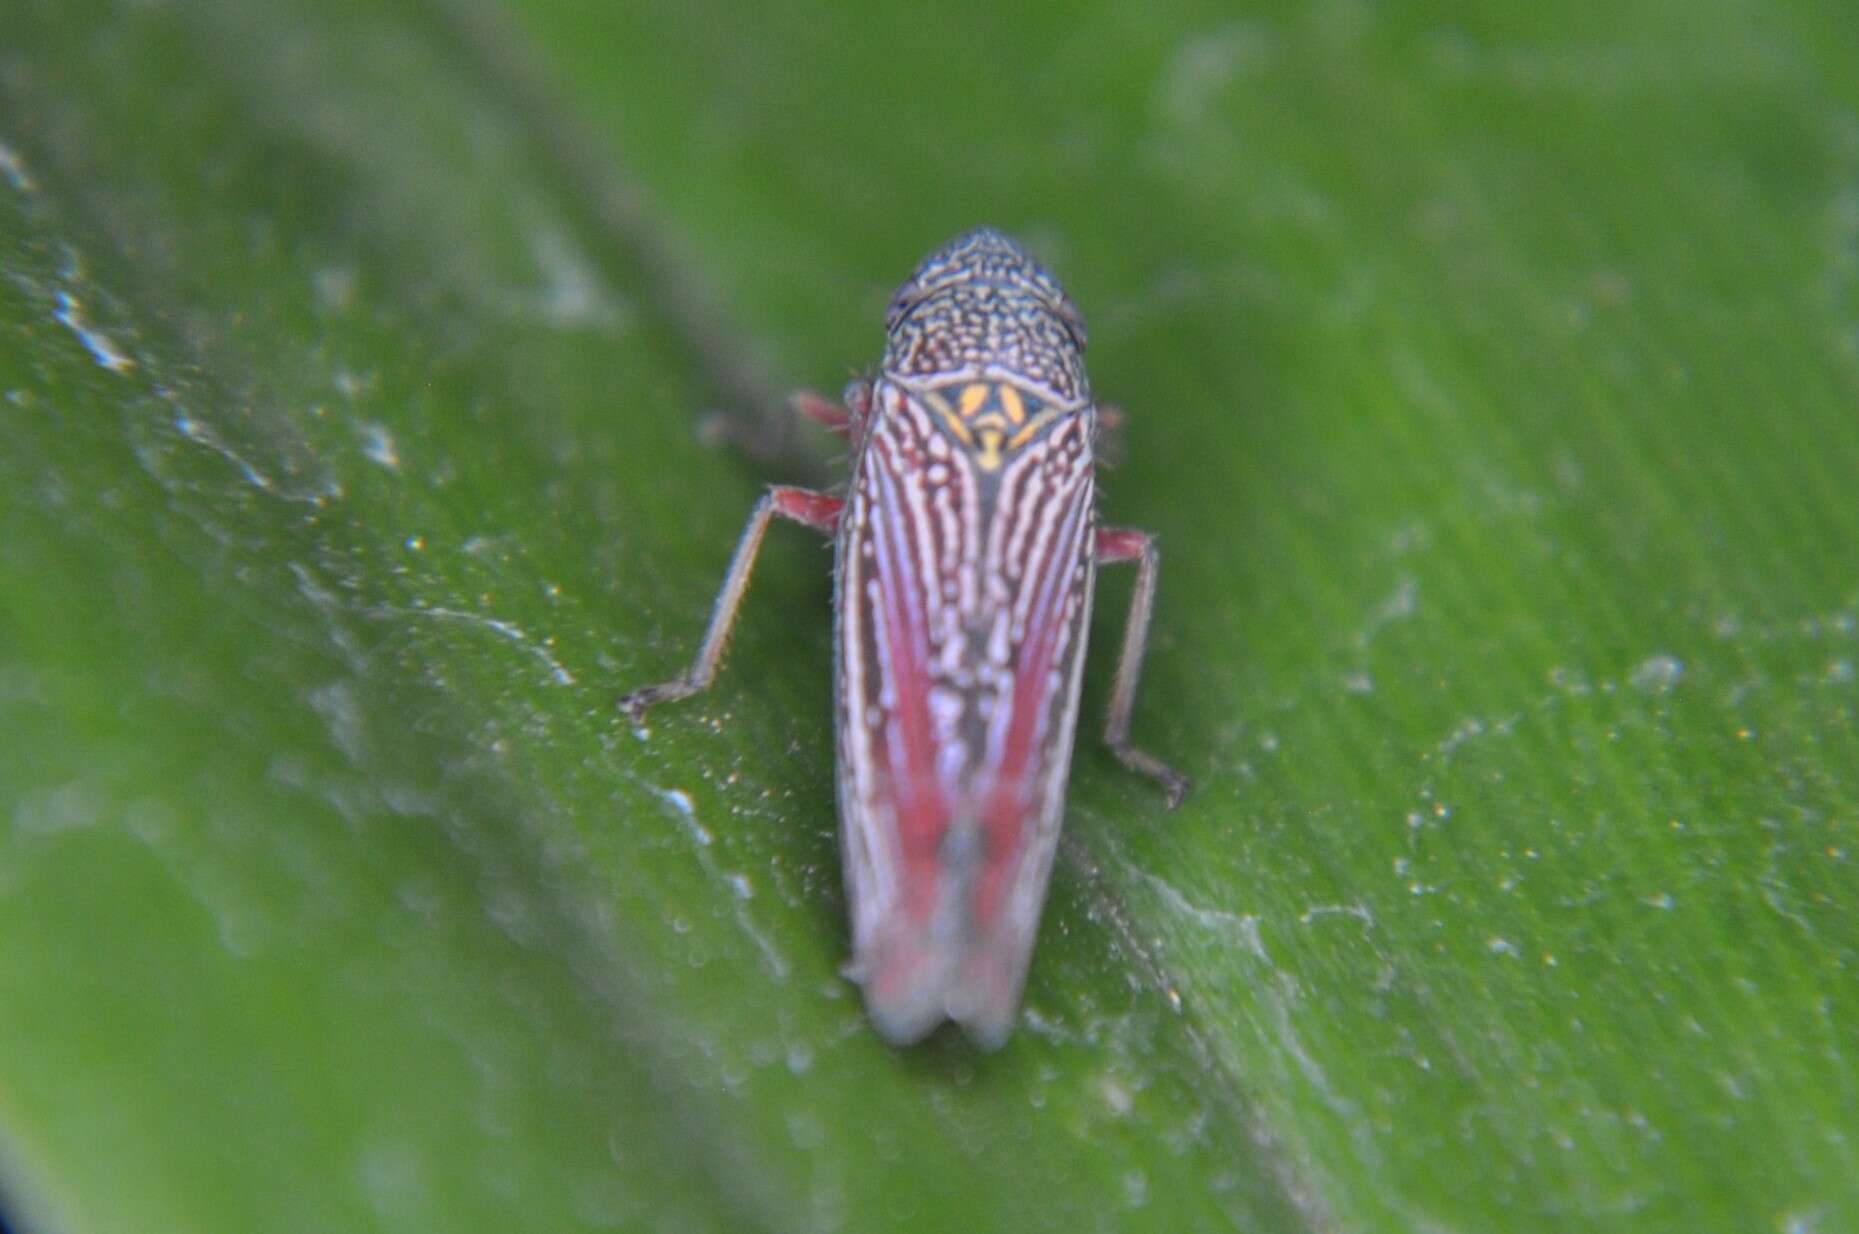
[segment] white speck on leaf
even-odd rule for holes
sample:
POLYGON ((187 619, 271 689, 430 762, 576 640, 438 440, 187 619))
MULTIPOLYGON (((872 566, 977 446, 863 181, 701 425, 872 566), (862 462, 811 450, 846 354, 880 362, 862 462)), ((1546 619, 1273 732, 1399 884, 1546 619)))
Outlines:
POLYGON ((1259 918, 1251 914, 1237 914, 1221 910, 1201 907, 1191 902, 1176 888, 1152 873, 1139 871, 1139 877, 1155 889, 1165 905, 1178 914, 1204 928, 1237 937, 1249 953, 1264 963, 1271 964, 1270 957, 1263 943, 1259 918))
MULTIPOLYGON (((474 613, 436 606, 422 607, 380 606, 370 611, 376 616, 387 615, 420 616, 481 626, 512 642, 520 644, 524 650, 547 666, 551 677, 559 686, 575 685, 576 677, 556 659, 545 644, 532 640, 524 629, 512 623, 474 613)), ((424 542, 416 537, 407 544, 409 548, 424 548, 424 542)))
POLYGON ((1442 764, 1448 762, 1461 746, 1475 738, 1483 735, 1488 731, 1485 723, 1481 718, 1473 716, 1463 720, 1435 747, 1435 752, 1442 764))
POLYGON ((1340 916, 1353 918, 1361 922, 1364 926, 1373 927, 1374 923, 1373 913, 1366 905, 1359 903, 1333 904, 1310 905, 1300 914, 1299 922, 1307 925, 1320 918, 1340 916))
POLYGON ((1394 591, 1375 608, 1354 641, 1358 650, 1366 649, 1381 630, 1390 624, 1413 616, 1418 610, 1418 583, 1413 577, 1400 579, 1394 591))
POLYGON ((1099 1088, 1106 1105, 1114 1116, 1120 1119, 1128 1116, 1134 1108, 1134 1097, 1127 1086, 1119 1079, 1113 1076, 1104 1076, 1101 1081, 1099 1088))
POLYGON ((358 373, 346 368, 339 368, 334 375, 333 380, 336 390, 345 397, 352 400, 369 392, 375 384, 375 376, 371 373, 358 373))
POLYGON ((417 1215, 429 1212, 431 1205, 431 1188, 425 1161, 420 1148, 413 1143, 377 1141, 363 1149, 356 1163, 356 1175, 361 1191, 374 1211, 392 1225, 410 1224, 417 1215))
POLYGON ((101 819, 106 808, 106 801, 98 787, 80 780, 74 780, 57 787, 26 793, 14 810, 14 835, 20 839, 37 838, 88 827, 101 819))
POLYGON ((681 789, 657 788, 653 790, 677 812, 695 841, 701 846, 708 846, 713 843, 714 837, 697 819, 693 801, 689 794, 681 789))
POLYGON ((1671 655, 1662 653, 1648 658, 1634 668, 1629 678, 1630 683, 1635 689, 1652 693, 1665 693, 1672 689, 1683 675, 1683 664, 1671 655))
POLYGON ((550 225, 534 227, 529 236, 531 252, 541 278, 541 286, 534 291, 519 293, 515 298, 517 311, 530 313, 557 328, 592 327, 616 330, 626 327, 631 315, 604 282, 592 260, 578 248, 566 229, 550 225))
POLYGON ((324 307, 333 311, 347 310, 353 304, 358 284, 358 274, 352 266, 341 265, 323 268, 315 272, 312 278, 313 289, 318 302, 324 307))
POLYGON ((10 146, 0 143, 0 173, 15 190, 24 193, 32 193, 37 191, 37 184, 26 168, 19 155, 10 146))
POLYGON ((752 894, 752 886, 747 878, 739 873, 727 873, 721 870, 712 851, 716 838, 698 819, 694 802, 685 790, 646 784, 648 789, 673 808, 696 846, 698 863, 707 877, 731 887, 735 921, 761 953, 771 975, 778 981, 785 981, 790 973, 790 966, 768 937, 759 929, 752 916, 748 902, 752 894))
POLYGON ((1162 71, 1155 92, 1155 107, 1161 117, 1177 125, 1200 125, 1210 121, 1215 104, 1235 80, 1257 72, 1268 64, 1276 47, 1271 31, 1258 21, 1233 20, 1212 31, 1189 37, 1179 43, 1162 71))
POLYGON ((85 321, 81 303, 70 292, 60 291, 57 295, 56 319, 73 333, 85 347, 99 366, 113 373, 125 373, 135 368, 135 361, 119 348, 108 336, 85 321))
POLYGON ((360 426, 365 457, 390 471, 399 472, 401 462, 393 436, 384 426, 374 423, 366 423, 360 426))

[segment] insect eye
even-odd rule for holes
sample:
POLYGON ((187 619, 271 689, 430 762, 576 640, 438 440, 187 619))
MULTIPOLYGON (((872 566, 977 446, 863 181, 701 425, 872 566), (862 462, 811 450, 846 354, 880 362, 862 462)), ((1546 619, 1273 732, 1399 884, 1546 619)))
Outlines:
POLYGON ((1069 298, 1061 294, 1057 299, 1054 305, 1058 315, 1064 323, 1079 351, 1085 350, 1087 345, 1087 334, 1081 315, 1076 307, 1069 298))
POLYGON ((885 318, 885 329, 887 333, 893 330, 903 318, 923 298, 924 292, 918 280, 912 279, 899 288, 894 294, 887 308, 885 318))

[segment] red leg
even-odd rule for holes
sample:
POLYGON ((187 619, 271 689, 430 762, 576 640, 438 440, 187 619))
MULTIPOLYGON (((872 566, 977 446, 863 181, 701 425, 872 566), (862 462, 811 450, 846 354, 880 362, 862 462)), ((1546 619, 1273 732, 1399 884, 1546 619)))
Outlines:
POLYGON ((1155 554, 1152 539, 1147 533, 1139 530, 1119 528, 1098 528, 1097 533, 1096 551, 1098 563, 1103 565, 1128 563, 1141 561, 1146 554, 1154 554, 1159 564, 1159 554, 1155 554))
POLYGON ((685 698, 709 687, 716 676, 730 632, 738 615, 766 530, 774 517, 780 516, 829 534, 836 530, 844 504, 841 498, 794 487, 774 486, 757 503, 740 540, 713 609, 710 623, 693 663, 682 677, 630 692, 619 701, 619 707, 636 723, 657 703, 685 698))
POLYGON ((835 534, 845 502, 843 498, 796 487, 774 486, 769 491, 767 499, 773 502, 773 513, 828 535, 835 534))
POLYGON ((855 417, 849 409, 812 391, 800 390, 789 396, 788 405, 793 412, 837 434, 845 434, 849 432, 855 417))
POLYGON ((789 399, 789 407, 795 413, 840 435, 856 434, 868 415, 871 403, 871 387, 868 381, 857 379, 848 384, 843 393, 841 403, 836 403, 815 392, 806 390, 796 391, 789 399))
MULTIPOLYGON (((781 458, 788 448, 788 419, 773 417, 758 417, 751 422, 720 411, 713 411, 698 418, 698 434, 710 445, 731 445, 764 462, 773 462, 781 458)), ((818 424, 837 435, 851 435, 856 444, 871 403, 870 382, 856 379, 846 387, 840 404, 812 391, 800 390, 790 395, 785 405, 788 412, 818 424)))
POLYGON ((1122 431, 1126 421, 1125 413, 1119 406, 1099 403, 1096 407, 1096 450, 1105 467, 1114 467, 1121 462, 1124 452, 1122 431))

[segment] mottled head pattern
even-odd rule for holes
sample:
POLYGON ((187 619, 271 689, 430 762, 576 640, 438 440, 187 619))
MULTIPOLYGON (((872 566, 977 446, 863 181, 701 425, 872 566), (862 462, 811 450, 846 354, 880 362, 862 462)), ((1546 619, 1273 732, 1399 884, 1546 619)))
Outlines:
POLYGON ((886 319, 888 340, 882 369, 893 379, 918 382, 991 375, 1010 378, 1048 391, 1058 405, 1085 403, 1091 398, 1082 359, 1086 333, 1077 310, 1057 282, 1016 243, 998 231, 982 228, 963 234, 929 255, 893 297, 886 319))

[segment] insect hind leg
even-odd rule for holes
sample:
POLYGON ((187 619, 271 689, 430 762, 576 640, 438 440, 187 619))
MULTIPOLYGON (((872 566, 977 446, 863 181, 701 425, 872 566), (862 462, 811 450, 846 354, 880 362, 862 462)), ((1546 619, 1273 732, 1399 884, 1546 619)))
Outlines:
POLYGON ((642 720, 647 710, 660 703, 686 698, 709 687, 714 681, 749 584, 750 577, 769 524, 777 516, 806 525, 827 535, 836 531, 844 503, 841 498, 801 488, 773 486, 758 500, 744 529, 713 607, 710 623, 690 668, 680 677, 633 691, 620 699, 618 706, 634 724, 642 720))
POLYGON ((1131 529, 1102 528, 1097 532, 1097 558, 1100 564, 1137 563, 1138 574, 1125 627, 1103 738, 1121 764, 1160 783, 1166 793, 1170 809, 1177 807, 1186 796, 1191 782, 1164 762, 1129 743, 1129 731, 1145 652, 1154 598, 1159 576, 1159 553, 1149 533, 1131 529))

